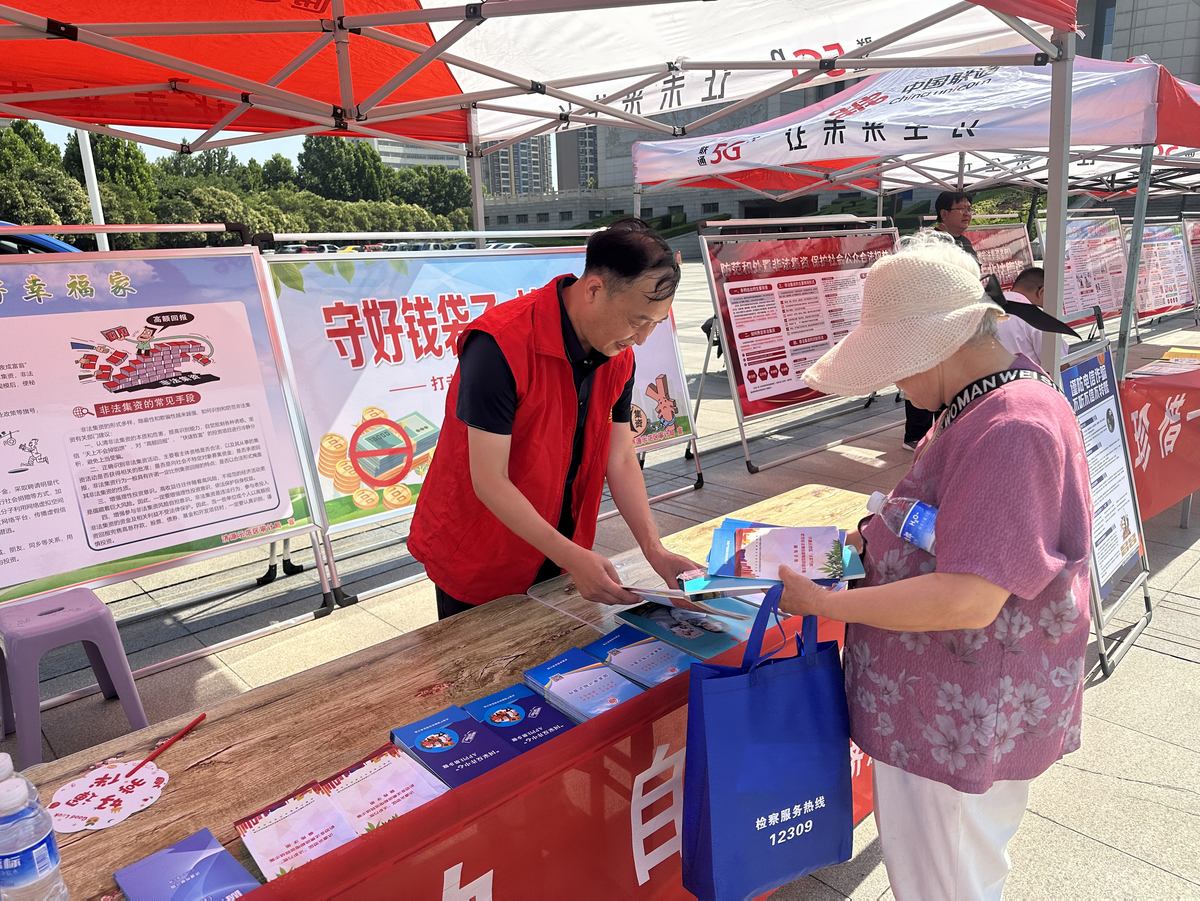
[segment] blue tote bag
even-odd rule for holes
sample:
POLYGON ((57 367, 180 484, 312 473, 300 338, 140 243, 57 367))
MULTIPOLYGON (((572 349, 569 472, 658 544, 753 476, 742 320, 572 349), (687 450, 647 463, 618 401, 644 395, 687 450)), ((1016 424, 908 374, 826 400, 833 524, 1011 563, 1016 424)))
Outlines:
POLYGON ((777 617, 781 586, 769 591, 757 615, 740 668, 694 662, 690 678, 682 840, 683 886, 703 901, 751 898, 821 868, 848 860, 852 852, 852 790, 849 751, 849 717, 837 642, 818 643, 816 616, 805 617, 797 641, 799 656, 775 659, 762 655, 762 643, 771 616, 777 617))

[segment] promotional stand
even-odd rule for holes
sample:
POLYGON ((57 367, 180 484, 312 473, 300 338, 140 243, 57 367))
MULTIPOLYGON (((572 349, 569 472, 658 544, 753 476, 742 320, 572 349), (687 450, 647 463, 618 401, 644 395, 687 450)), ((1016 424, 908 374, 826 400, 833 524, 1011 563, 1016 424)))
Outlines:
MULTIPOLYGON (((825 397, 804 384, 803 372, 858 324, 862 301, 862 283, 872 263, 898 248, 898 233, 894 227, 839 231, 781 231, 786 228, 811 226, 815 220, 790 220, 733 220, 721 223, 719 235, 700 235, 715 315, 726 352, 726 369, 748 472, 752 473, 796 459, 800 453, 758 467, 752 460, 745 433, 745 423, 778 414, 825 397)), ((817 220, 817 226, 834 224, 817 220)))
POLYGON ((1093 494, 1092 551, 1090 566, 1090 603, 1100 667, 1105 678, 1110 675, 1153 618, 1153 604, 1148 585, 1150 570, 1144 551, 1143 530, 1133 469, 1109 341, 1105 339, 1080 348, 1063 359, 1062 378, 1063 392, 1072 405, 1084 439, 1093 494), (1111 642, 1104 632, 1122 606, 1140 589, 1145 607, 1144 613, 1122 638, 1111 642))

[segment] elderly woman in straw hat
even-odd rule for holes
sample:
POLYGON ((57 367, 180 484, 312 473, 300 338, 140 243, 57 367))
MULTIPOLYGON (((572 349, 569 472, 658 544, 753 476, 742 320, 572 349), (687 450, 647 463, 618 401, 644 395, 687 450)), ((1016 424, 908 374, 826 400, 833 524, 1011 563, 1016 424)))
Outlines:
POLYGON ((784 567, 782 610, 846 621, 846 681, 854 741, 874 759, 875 812, 889 879, 897 899, 999 898, 1010 866, 1006 848, 1025 812, 1030 781, 1080 744, 1083 660, 1087 642, 1091 503, 1085 451, 1071 407, 1033 360, 1007 352, 996 337, 1000 309, 982 291, 978 264, 944 238, 921 232, 899 252, 876 263, 865 280, 861 326, 807 370, 806 382, 821 391, 858 396, 894 383, 917 405, 945 412, 916 450, 914 465, 890 496, 914 498, 938 508, 935 557, 896 536, 876 517, 860 529, 868 578, 851 592, 830 593, 784 567))

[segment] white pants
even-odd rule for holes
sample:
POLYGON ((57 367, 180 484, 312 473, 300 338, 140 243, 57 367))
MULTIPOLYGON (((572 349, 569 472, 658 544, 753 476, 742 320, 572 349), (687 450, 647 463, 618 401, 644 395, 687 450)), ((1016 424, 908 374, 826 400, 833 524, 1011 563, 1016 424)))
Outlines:
POLYGON ((873 760, 874 813, 889 879, 896 901, 973 901, 978 898, 999 901, 1011 864, 1006 845, 1015 834, 1027 806, 1030 781, 1001 781, 983 794, 967 794, 940 783, 873 760))

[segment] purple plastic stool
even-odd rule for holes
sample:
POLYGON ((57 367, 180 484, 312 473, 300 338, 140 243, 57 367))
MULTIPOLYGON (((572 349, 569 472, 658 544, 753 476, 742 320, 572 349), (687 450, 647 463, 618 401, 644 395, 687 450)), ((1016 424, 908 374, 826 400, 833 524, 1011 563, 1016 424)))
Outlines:
POLYGON ((104 603, 89 589, 75 588, 49 596, 0 607, 0 703, 3 707, 3 729, 5 736, 17 730, 21 769, 41 763, 39 661, 47 651, 78 641, 82 642, 97 681, 105 698, 119 697, 133 730, 145 728, 148 724, 113 615, 104 603))

